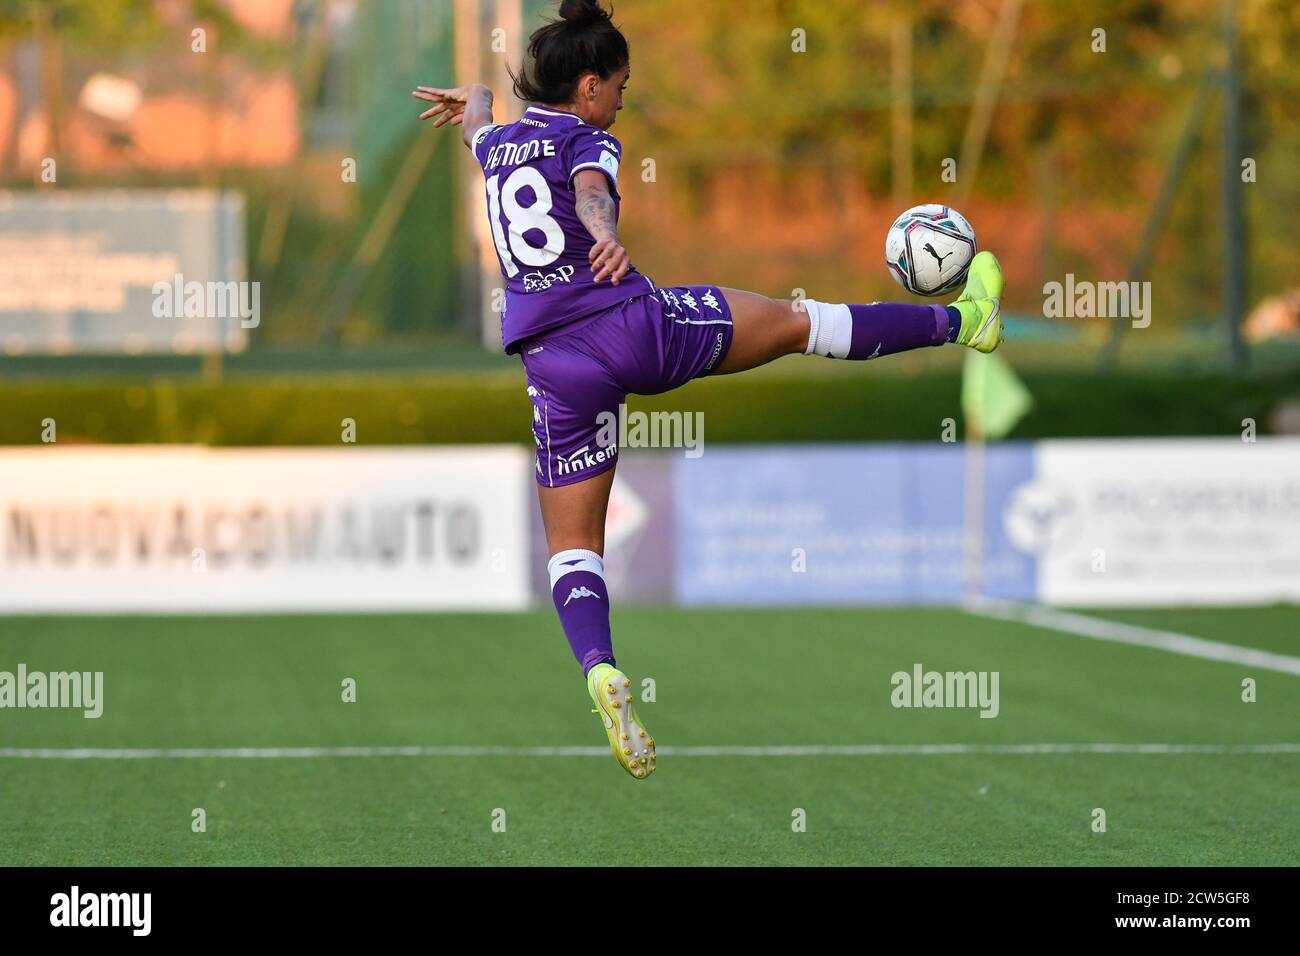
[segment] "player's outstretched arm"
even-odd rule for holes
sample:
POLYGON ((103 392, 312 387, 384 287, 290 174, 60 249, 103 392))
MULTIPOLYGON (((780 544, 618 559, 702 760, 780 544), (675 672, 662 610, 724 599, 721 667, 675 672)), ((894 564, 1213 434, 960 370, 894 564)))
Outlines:
POLYGON ((575 174, 574 181, 576 214, 595 241, 588 255, 592 270, 596 273, 594 283, 608 277, 613 285, 618 285, 630 268, 630 260, 617 232, 616 210, 605 173, 595 169, 582 169, 575 174))
POLYGON ((493 94, 489 88, 481 84, 473 84, 453 89, 445 89, 420 86, 411 94, 415 97, 436 104, 419 116, 422 121, 437 116, 433 126, 440 127, 448 123, 462 126, 462 139, 466 146, 470 147, 474 136, 481 128, 493 122, 493 94))

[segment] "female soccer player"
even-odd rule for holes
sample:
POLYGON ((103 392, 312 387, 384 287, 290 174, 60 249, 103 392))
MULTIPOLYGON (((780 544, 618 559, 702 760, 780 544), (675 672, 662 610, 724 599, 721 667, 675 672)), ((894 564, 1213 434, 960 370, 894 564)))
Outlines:
POLYGON ((531 34, 528 67, 514 80, 515 94, 529 104, 518 123, 494 125, 492 92, 481 84, 452 89, 418 87, 413 96, 436 104, 419 117, 462 127, 462 136, 484 170, 488 216, 507 290, 502 325, 505 352, 521 354, 533 413, 540 506, 551 558, 548 563, 553 601, 619 763, 636 779, 655 771, 655 743, 635 713, 630 680, 617 668, 611 642, 608 593, 603 575, 604 524, 619 449, 605 425, 630 393, 648 395, 672 390, 698 376, 746 371, 793 353, 859 361, 949 341, 990 353, 1001 340, 1001 271, 993 255, 982 251, 973 260, 964 292, 953 305, 797 303, 712 285, 658 287, 634 268, 618 234, 620 143, 610 134, 630 75, 629 45, 597 0, 561 0, 558 18, 531 34))

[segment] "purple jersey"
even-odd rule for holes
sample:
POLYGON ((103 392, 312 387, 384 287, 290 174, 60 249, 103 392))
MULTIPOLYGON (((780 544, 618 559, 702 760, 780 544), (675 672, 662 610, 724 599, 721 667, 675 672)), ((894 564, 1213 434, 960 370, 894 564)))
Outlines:
POLYGON ((485 171, 488 217, 507 290, 501 333, 506 352, 513 352, 520 341, 652 292, 654 285, 631 268, 616 287, 606 278, 596 285, 587 255, 595 241, 577 217, 572 181, 577 171, 586 168, 600 169, 608 176, 617 219, 620 200, 616 182, 622 147, 608 132, 586 124, 575 114, 531 106, 517 123, 482 127, 473 137, 473 153, 485 171))

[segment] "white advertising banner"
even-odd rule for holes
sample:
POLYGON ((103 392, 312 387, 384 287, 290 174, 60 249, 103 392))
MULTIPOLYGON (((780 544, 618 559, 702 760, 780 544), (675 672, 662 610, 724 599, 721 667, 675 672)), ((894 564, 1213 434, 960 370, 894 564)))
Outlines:
POLYGON ((1012 491, 1003 510, 1003 532, 1013 546, 1037 557, 1037 595, 1041 602, 1060 605, 1151 605, 1273 602, 1300 599, 1300 441, 1264 438, 1254 442, 1226 439, 1130 439, 1110 441, 1046 441, 1035 445, 1033 477, 1012 491))
POLYGON ((277 449, 213 449, 186 447, 49 447, 0 450, 0 613, 136 611, 263 611, 517 609, 529 605, 528 503, 532 474, 529 450, 516 447, 277 449))

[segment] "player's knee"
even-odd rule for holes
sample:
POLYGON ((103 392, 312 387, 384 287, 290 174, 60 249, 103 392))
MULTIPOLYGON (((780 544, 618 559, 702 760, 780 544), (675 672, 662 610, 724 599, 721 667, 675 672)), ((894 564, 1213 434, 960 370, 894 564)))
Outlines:
POLYGON ((773 300, 773 323, 776 328, 782 354, 802 353, 807 348, 809 333, 809 318, 798 300, 773 300))

